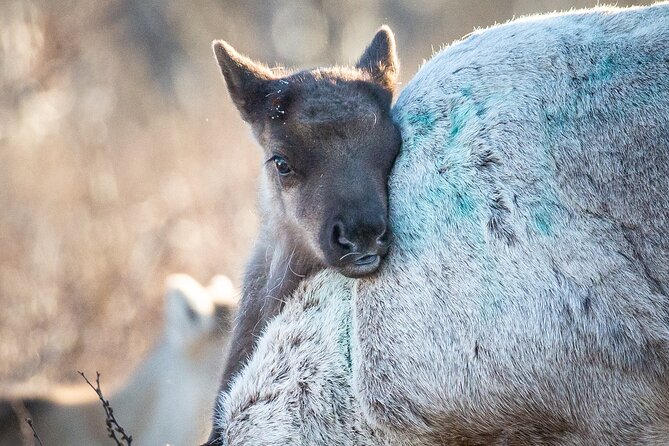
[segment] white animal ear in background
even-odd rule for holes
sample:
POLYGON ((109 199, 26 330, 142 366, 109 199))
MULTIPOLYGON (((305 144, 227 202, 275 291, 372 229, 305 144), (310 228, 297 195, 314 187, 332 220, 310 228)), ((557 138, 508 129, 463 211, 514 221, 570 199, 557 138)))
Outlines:
POLYGON ((215 307, 216 318, 222 329, 228 329, 232 324, 233 317, 238 307, 240 297, 238 291, 234 286, 232 282, 227 276, 221 275, 216 275, 211 280, 210 284, 207 288, 207 291, 211 297, 215 307))
POLYGON ((166 281, 165 324, 166 333, 183 334, 187 331, 194 335, 193 330, 207 330, 213 322, 213 318, 216 308, 213 300, 206 289, 196 280, 187 274, 175 274, 169 276, 166 281))

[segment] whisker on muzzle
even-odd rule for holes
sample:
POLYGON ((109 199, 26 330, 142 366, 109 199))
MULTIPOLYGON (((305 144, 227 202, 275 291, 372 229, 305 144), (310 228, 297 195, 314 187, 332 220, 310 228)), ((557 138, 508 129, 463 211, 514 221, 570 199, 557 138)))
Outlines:
POLYGON ((345 257, 353 255, 358 255, 363 253, 360 252, 352 252, 348 253, 339 258, 339 261, 343 260, 345 257))

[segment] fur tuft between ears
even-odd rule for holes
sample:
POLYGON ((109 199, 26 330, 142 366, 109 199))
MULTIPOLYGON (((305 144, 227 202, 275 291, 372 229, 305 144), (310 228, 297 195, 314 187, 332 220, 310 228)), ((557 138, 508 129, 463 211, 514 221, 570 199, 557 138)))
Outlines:
POLYGON ((373 80, 383 88, 393 93, 397 83, 399 71, 399 63, 396 52, 395 37, 389 26, 383 25, 377 32, 372 41, 365 51, 355 67, 370 74, 373 80))

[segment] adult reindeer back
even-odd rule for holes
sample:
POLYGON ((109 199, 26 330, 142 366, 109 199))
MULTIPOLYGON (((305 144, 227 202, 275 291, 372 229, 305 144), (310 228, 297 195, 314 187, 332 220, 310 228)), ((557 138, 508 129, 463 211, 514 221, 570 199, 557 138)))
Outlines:
POLYGON ((305 283, 293 302, 269 327, 258 348, 228 396, 218 423, 230 445, 258 444, 273 445, 296 437, 298 444, 431 445, 511 444, 516 445, 552 445, 669 444, 669 95, 669 2, 649 7, 624 9, 604 8, 523 19, 475 33, 437 54, 404 89, 393 111, 404 141, 390 178, 390 222, 395 235, 393 251, 377 277, 350 282, 325 274, 305 283), (286 370, 279 380, 269 370, 286 370), (307 375, 292 364, 306 364, 307 375))

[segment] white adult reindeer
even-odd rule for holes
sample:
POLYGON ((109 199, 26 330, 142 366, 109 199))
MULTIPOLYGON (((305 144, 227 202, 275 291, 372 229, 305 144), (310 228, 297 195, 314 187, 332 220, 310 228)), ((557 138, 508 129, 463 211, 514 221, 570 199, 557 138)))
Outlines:
POLYGON ((404 140, 389 182, 390 225, 396 238, 385 263, 375 277, 353 280, 329 272, 305 281, 266 330, 250 360, 222 399, 218 426, 227 445, 601 445, 669 445, 669 2, 647 7, 623 9, 605 8, 526 18, 475 33, 434 56, 405 88, 392 111, 404 140))
MULTIPOLYGON (((191 445, 206 438, 210 426, 211 398, 217 388, 233 314, 237 306, 237 295, 229 279, 218 275, 206 289, 188 275, 172 275, 167 281, 164 333, 148 356, 137 368, 123 387, 115 392, 106 392, 119 424, 133 437, 133 445, 191 445)), ((107 436, 103 408, 91 388, 81 386, 74 388, 55 388, 47 398, 25 402, 36 430, 45 445, 109 445, 111 440, 107 436)), ((16 423, 9 423, 5 414, 5 426, 0 432, 0 446, 15 446, 21 443, 16 423)))

